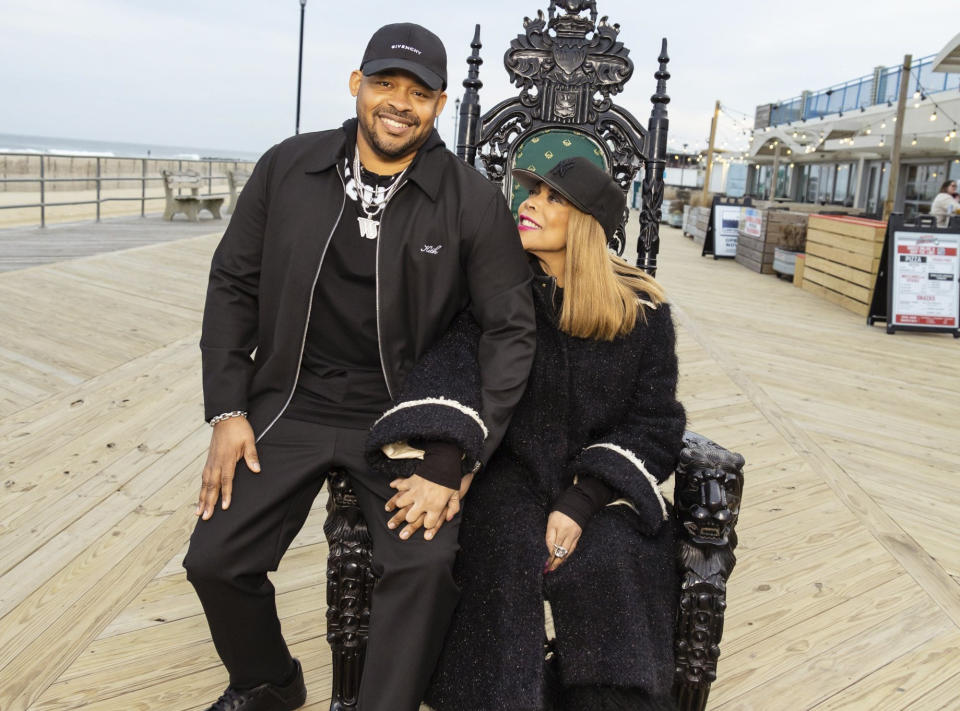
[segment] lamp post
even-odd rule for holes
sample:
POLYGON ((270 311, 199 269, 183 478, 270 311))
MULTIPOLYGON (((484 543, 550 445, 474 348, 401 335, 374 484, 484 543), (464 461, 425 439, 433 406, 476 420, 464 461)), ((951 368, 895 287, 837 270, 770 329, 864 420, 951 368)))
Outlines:
POLYGON ((459 112, 461 100, 458 96, 455 100, 455 106, 453 120, 454 118, 454 141, 456 141, 458 136, 459 118, 459 112))
POLYGON ((298 63, 297 103, 296 104, 296 116, 295 133, 299 135, 300 127, 300 115, 301 97, 302 75, 303 40, 305 7, 307 0, 299 0, 301 9, 300 16, 299 54, 298 63))

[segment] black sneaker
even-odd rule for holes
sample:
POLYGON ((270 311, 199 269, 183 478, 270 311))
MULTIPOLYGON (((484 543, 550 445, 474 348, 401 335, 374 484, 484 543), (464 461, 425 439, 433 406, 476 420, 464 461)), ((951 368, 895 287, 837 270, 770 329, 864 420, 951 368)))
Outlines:
POLYGON ((231 686, 227 687, 224 693, 207 711, 292 711, 301 707, 305 702, 307 695, 301 666, 299 660, 293 659, 297 671, 292 681, 283 686, 267 683, 245 690, 238 690, 231 686))

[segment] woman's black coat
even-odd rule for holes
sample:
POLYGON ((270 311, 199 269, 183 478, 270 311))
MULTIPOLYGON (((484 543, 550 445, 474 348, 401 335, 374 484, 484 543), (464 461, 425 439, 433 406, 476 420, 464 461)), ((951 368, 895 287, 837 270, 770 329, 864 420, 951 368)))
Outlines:
MULTIPOLYGON (((457 575, 463 590, 427 700, 437 711, 537 711, 543 707, 543 596, 549 598, 556 631, 562 683, 566 685, 605 684, 642 688, 654 695, 668 694, 673 674, 673 628, 678 592, 672 528, 658 485, 671 474, 682 445, 685 415, 675 396, 677 373, 674 331, 667 304, 648 309, 631 334, 609 342, 574 338, 556 328, 553 280, 543 276, 533 281, 537 320, 537 350, 530 379, 500 448, 475 480, 464 501, 457 575), (622 497, 589 520, 575 552, 557 571, 544 575, 546 521, 555 500, 580 475, 601 479, 622 497)), ((399 403, 372 427, 368 456, 372 465, 394 476, 411 474, 417 460, 390 458, 415 455, 417 440, 445 440, 460 444, 471 462, 482 447, 484 427, 477 412, 476 327, 464 316, 410 375, 399 403)))

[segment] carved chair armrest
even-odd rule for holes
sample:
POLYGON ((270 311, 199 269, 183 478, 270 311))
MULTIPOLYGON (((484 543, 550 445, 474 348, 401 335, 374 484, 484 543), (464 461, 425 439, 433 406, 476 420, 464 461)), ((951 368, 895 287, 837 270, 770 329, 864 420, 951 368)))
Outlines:
POLYGON ((673 695, 681 711, 704 711, 711 685, 715 680, 726 605, 726 583, 736 561, 733 551, 737 543, 735 528, 738 519, 743 480, 744 458, 693 432, 686 432, 675 479, 674 505, 679 527, 678 554, 678 571, 680 578, 680 601, 675 634, 675 674, 673 695))
POLYGON ((341 471, 331 471, 328 476, 329 496, 324 530, 329 546, 327 570, 327 638, 332 654, 332 679, 330 711, 346 711, 355 709, 362 675, 369 627, 372 593, 376 579, 372 564, 372 540, 347 474, 341 471))

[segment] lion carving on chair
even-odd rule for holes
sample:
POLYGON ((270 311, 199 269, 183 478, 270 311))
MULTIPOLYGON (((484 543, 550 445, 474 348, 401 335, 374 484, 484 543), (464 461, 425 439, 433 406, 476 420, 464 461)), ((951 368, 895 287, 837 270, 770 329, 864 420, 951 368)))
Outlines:
POLYGON ((735 528, 738 519, 743 483, 743 457, 725 450, 706 438, 687 432, 677 471, 675 501, 679 522, 688 534, 679 538, 679 561, 681 576, 681 593, 675 650, 676 672, 673 695, 687 708, 704 708, 710 681, 715 680, 726 599, 726 582, 736 562, 733 551, 737 543, 735 528))

